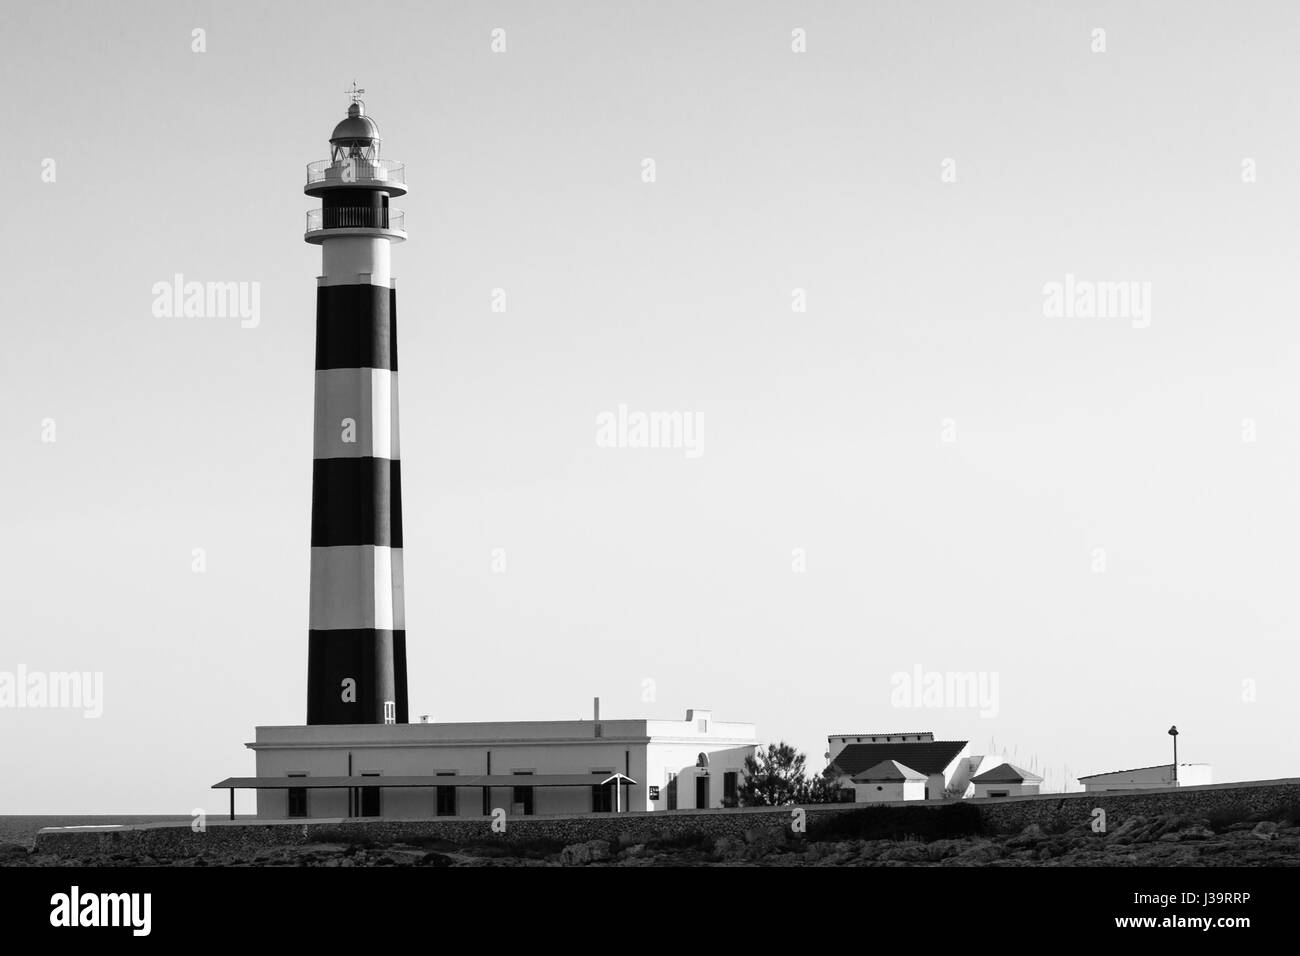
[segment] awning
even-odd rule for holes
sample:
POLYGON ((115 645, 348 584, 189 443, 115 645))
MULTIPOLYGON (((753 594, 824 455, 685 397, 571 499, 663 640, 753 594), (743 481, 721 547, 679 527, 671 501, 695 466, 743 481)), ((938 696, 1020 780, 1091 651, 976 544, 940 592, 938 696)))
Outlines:
POLYGON ((213 789, 333 789, 361 787, 403 788, 418 787, 425 788, 442 786, 461 787, 583 787, 608 784, 616 782, 622 785, 636 785, 636 781, 620 772, 602 779, 600 774, 535 774, 466 776, 462 775, 398 776, 386 776, 290 777, 286 776, 264 777, 231 777, 212 785, 213 789))

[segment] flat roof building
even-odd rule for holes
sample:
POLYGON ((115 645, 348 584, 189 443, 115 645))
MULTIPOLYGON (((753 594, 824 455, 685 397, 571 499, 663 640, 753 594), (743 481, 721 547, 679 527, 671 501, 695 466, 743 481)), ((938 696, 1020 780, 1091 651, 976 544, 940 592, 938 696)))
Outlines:
POLYGON ((714 722, 710 710, 688 710, 684 720, 637 719, 283 726, 257 727, 255 740, 247 745, 256 755, 256 777, 221 780, 215 788, 257 790, 257 817, 267 819, 369 817, 404 818, 487 816, 502 808, 509 816, 723 807, 734 803, 746 759, 757 745, 753 724, 714 722))
POLYGON ((1207 785, 1213 783, 1211 765, 1202 763, 1179 763, 1175 774, 1174 764, 1168 764, 1088 775, 1077 778, 1087 792, 1100 792, 1120 790, 1153 789, 1186 786, 1207 785))

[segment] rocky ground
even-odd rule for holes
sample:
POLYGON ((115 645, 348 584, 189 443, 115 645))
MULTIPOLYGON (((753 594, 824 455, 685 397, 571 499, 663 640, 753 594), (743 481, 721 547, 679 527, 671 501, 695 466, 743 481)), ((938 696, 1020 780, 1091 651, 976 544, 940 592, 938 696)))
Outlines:
POLYGON ((419 844, 306 843, 224 855, 209 854, 172 859, 130 854, 73 859, 38 853, 25 846, 0 843, 0 865, 21 866, 93 865, 244 866, 313 866, 336 867, 399 866, 702 866, 706 865, 821 866, 1209 866, 1237 865, 1300 866, 1300 827, 1292 820, 1246 820, 1230 823, 1180 816, 1136 817, 1128 819, 1101 835, 1085 824, 1050 834, 1034 823, 1017 834, 977 836, 923 842, 917 839, 827 840, 755 830, 740 838, 677 839, 649 844, 595 840, 563 847, 522 847, 505 844, 456 845, 440 841, 419 844))

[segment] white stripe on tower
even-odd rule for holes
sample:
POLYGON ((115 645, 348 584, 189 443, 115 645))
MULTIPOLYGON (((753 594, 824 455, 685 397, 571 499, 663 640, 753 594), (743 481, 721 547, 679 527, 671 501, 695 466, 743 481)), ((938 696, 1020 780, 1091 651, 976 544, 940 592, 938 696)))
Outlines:
POLYGON ((399 458, 397 371, 369 368, 346 369, 339 368, 316 371, 314 458, 360 457, 399 458))
POLYGON ((330 236, 328 241, 322 243, 322 274, 317 281, 319 286, 344 285, 363 283, 389 287, 393 286, 391 271, 391 245, 388 239, 354 235, 330 236))
POLYGON ((361 546, 312 547, 310 630, 345 630, 366 629, 405 630, 403 591, 403 549, 363 545, 361 546))

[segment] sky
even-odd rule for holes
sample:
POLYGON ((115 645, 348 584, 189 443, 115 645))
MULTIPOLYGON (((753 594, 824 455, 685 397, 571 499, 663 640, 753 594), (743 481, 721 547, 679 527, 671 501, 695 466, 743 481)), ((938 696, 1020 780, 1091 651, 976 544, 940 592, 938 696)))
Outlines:
POLYGON ((212 782, 253 772, 252 728, 305 719, 315 297, 320 250, 303 242, 305 164, 323 158, 356 79, 387 156, 407 163, 406 243, 397 246, 406 610, 411 713, 446 722, 590 717, 681 718, 692 707, 796 745, 819 770, 828 735, 922 730, 1013 754, 1059 789, 1080 774, 1165 763, 1176 723, 1180 760, 1211 763, 1216 782, 1300 776, 1300 748, 1289 729, 1300 697, 1296 462, 1300 451, 1295 210, 1300 207, 1300 19, 1290 4, 947 2, 311 3, 68 2, 14 6, 0 40, 8 132, 0 254, 7 346, 0 354, 0 672, 102 674, 101 710, 0 705, 0 813, 182 813, 224 805, 212 782), (154 287, 176 277, 257 288, 257 318, 157 316, 154 287), (633 412, 680 412, 701 426, 699 448, 607 447, 596 421, 623 405, 633 412), (905 693, 916 673, 996 680, 996 707, 905 693), (1052 283, 1073 290, 1120 282, 1134 297, 1121 309, 1051 308, 1052 283))

